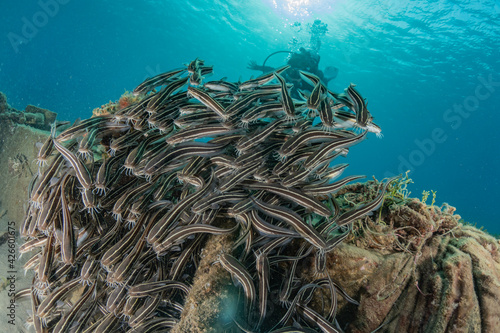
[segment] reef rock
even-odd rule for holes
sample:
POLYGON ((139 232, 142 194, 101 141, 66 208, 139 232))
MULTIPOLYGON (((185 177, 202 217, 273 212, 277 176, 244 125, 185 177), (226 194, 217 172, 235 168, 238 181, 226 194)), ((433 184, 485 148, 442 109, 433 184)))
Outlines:
POLYGON ((0 120, 4 123, 8 123, 13 126, 20 125, 28 125, 28 126, 44 130, 50 130, 50 125, 56 121, 57 113, 32 105, 28 105, 24 111, 20 111, 10 106, 7 102, 6 95, 0 92, 0 120))
POLYGON ((6 95, 4 93, 0 92, 0 113, 2 113, 6 111, 6 110, 10 108, 9 104, 8 106, 6 95))
MULTIPOLYGON (((455 209, 445 204, 440 208, 423 204, 417 198, 403 203, 393 204, 383 210, 381 220, 377 221, 378 215, 359 221, 351 238, 328 255, 328 269, 332 279, 345 289, 349 295, 361 302, 358 307, 341 301, 338 319, 345 327, 347 332, 371 332, 381 326, 380 332, 497 332, 500 327, 500 267, 499 240, 476 228, 459 222, 460 216, 453 214, 455 209)), ((354 190, 351 185, 345 191, 354 190)))
MULTIPOLYGON (((35 115, 31 118, 38 118, 42 121, 36 122, 33 124, 38 125, 42 123, 45 128, 50 127, 51 124, 55 122, 57 115, 58 114, 47 109, 42 108, 32 105, 28 105, 25 110, 25 114, 35 115)), ((32 123, 27 122, 30 124, 32 123)))

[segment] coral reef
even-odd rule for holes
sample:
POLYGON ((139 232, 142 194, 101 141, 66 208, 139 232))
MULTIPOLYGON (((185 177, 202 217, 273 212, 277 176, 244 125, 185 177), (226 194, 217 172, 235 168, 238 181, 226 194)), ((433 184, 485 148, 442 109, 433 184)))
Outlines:
POLYGON ((351 84, 344 95, 330 91, 311 73, 300 73, 312 89, 305 102, 291 99, 287 83, 280 74, 287 66, 247 82, 202 81, 213 70, 197 58, 183 70, 174 70, 146 80, 132 92, 94 111, 92 116, 47 139, 36 156, 42 169, 30 188, 30 204, 20 231, 26 240, 19 250, 24 253, 34 251, 24 267, 35 274, 30 288, 34 330, 64 332, 78 325, 80 330, 124 332, 230 332, 235 331, 282 332, 292 325, 323 332, 368 332, 378 329, 382 332, 409 332, 492 331, 499 317, 493 304, 499 292, 498 241, 474 228, 462 226, 452 206, 428 206, 408 196, 408 177, 346 185, 362 176, 353 176, 334 181, 348 165, 331 163, 372 132, 380 133, 361 96, 351 84), (349 129, 353 126, 363 129, 361 134, 349 129))
POLYGON ((140 101, 143 96, 137 96, 127 91, 119 98, 119 100, 115 102, 111 101, 105 104, 98 108, 93 109, 92 113, 94 117, 95 116, 111 115, 118 111, 130 106, 140 101))
MULTIPOLYGON (((328 255, 328 268, 332 278, 340 283, 351 296, 361 301, 356 310, 350 305, 340 305, 339 319, 350 323, 347 332, 370 332, 381 326, 380 332, 495 332, 500 326, 500 311, 497 305, 500 294, 500 241, 476 228, 459 223, 460 216, 455 214, 455 208, 445 204, 440 207, 424 204, 417 199, 409 198, 403 202, 393 203, 389 199, 382 209, 381 219, 377 213, 355 223, 352 235, 341 245, 328 255)), ((347 186, 341 191, 356 193, 362 197, 374 187, 371 183, 347 186)))

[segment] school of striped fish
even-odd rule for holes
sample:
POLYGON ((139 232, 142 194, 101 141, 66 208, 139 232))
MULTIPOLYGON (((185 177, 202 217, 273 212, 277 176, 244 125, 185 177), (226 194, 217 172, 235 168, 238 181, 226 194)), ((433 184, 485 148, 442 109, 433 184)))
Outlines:
POLYGON ((19 252, 32 254, 23 269, 34 271, 32 286, 23 293, 31 299, 31 323, 37 332, 168 332, 179 322, 200 258, 200 251, 208 235, 231 235, 235 239, 231 253, 222 253, 213 261, 230 273, 241 294, 241 305, 228 331, 261 332, 343 332, 336 318, 338 295, 357 305, 328 275, 326 257, 349 233, 352 222, 378 209, 390 180, 380 184, 376 199, 346 211, 340 209, 333 195, 346 184, 364 176, 351 176, 337 180, 348 164, 331 162, 348 153, 350 147, 364 140, 369 132, 380 135, 380 128, 375 125, 364 100, 352 84, 342 93, 331 92, 313 73, 301 72, 301 77, 311 85, 311 92, 300 92, 304 100, 293 99, 283 74, 289 65, 245 82, 204 81, 213 69, 198 58, 181 68, 146 79, 133 92, 139 100, 113 114, 96 116, 76 123, 62 131, 54 130, 37 154, 40 170, 29 187, 30 204, 20 231, 25 240, 19 252), (316 280, 305 281, 297 277, 297 265, 302 259, 314 262, 316 280), (329 299, 323 309, 314 309, 310 304, 315 290, 323 290, 329 299), (282 308, 268 312, 271 290, 277 290, 282 308), (74 300, 75 291, 82 294, 74 300))

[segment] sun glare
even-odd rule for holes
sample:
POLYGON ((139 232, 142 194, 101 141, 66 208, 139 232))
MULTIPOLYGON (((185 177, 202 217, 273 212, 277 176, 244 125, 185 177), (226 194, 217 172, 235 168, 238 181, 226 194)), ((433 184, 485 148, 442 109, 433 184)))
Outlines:
POLYGON ((324 0, 271 0, 273 7, 279 12, 288 17, 305 18, 318 13, 322 12, 325 8, 324 0))

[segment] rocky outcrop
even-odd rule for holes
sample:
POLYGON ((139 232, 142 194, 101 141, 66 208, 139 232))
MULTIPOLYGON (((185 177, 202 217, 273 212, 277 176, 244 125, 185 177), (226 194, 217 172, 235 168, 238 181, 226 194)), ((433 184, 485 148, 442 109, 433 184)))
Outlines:
POLYGON ((440 207, 425 205, 417 199, 386 205, 380 220, 378 214, 357 222, 354 233, 349 240, 330 253, 328 259, 328 268, 332 278, 360 303, 359 308, 340 300, 339 321, 345 325, 347 332, 370 332, 382 326, 380 332, 496 332, 500 327, 500 308, 497 303, 500 298, 500 241, 477 228, 460 223, 460 215, 453 215, 456 209, 446 204, 440 207))
POLYGON ((5 124, 18 125, 16 124, 25 125, 44 130, 50 130, 51 124, 55 122, 57 115, 55 112, 32 105, 28 105, 24 111, 20 111, 13 108, 7 103, 6 95, 0 92, 0 121, 5 124))

